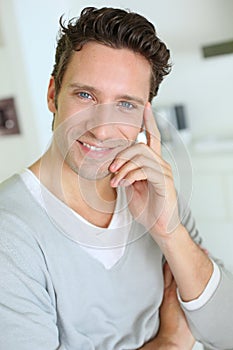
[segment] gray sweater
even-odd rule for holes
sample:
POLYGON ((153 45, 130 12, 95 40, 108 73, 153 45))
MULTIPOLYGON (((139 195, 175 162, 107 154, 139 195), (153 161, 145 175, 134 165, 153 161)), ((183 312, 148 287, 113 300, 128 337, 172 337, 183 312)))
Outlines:
MULTIPOLYGON (((162 252, 149 234, 143 234, 144 228, 135 222, 131 226, 130 241, 125 250, 123 257, 111 269, 106 270, 103 265, 80 248, 79 244, 64 233, 50 218, 45 210, 36 202, 17 175, 0 185, 0 350, 7 350, 116 350, 137 349, 157 334, 159 323, 158 311, 163 297, 162 252)), ((199 309, 191 311, 184 310, 196 337, 211 349, 233 349, 233 277, 221 267, 221 280, 217 289, 208 302, 199 309)), ((200 240, 191 217, 188 212, 182 221, 198 244, 200 240)))

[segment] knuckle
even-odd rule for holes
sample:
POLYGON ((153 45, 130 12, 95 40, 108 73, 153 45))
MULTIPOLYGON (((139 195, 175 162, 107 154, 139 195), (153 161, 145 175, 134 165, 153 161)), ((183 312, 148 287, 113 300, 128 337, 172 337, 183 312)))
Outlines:
POLYGON ((141 165, 142 163, 142 155, 141 154, 137 154, 134 158, 134 162, 138 165, 141 165))

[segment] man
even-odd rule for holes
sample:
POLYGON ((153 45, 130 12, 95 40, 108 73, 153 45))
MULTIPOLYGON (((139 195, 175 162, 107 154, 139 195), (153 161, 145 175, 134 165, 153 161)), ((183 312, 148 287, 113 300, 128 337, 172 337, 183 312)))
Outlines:
POLYGON ((0 226, 1 242, 1 287, 0 291, 1 309, 1 324, 0 347, 8 350, 67 349, 191 349, 194 341, 186 322, 184 312, 194 336, 212 349, 225 349, 233 346, 233 337, 231 327, 233 319, 233 280, 225 270, 210 259, 199 246, 200 241, 189 212, 178 203, 171 168, 162 158, 159 133, 151 109, 150 101, 157 93, 160 82, 170 69, 169 52, 164 44, 157 38, 153 25, 140 15, 118 9, 106 8, 101 9, 87 8, 82 11, 80 18, 69 22, 67 26, 61 21, 61 31, 57 47, 55 64, 48 88, 48 107, 54 116, 53 126, 54 136, 48 151, 26 171, 8 180, 1 185, 1 222, 0 226), (137 136, 143 127, 148 143, 137 143, 137 136), (179 292, 179 303, 175 296, 176 284, 179 292), (163 262, 165 258, 166 262, 163 282, 163 262))

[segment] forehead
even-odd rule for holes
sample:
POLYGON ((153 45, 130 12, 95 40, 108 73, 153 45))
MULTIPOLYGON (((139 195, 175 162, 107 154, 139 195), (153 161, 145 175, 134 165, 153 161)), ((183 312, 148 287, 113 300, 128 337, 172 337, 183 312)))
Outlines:
POLYGON ((131 86, 131 88, 138 89, 140 87, 148 92, 150 87, 151 71, 151 66, 147 59, 140 54, 125 48, 117 49, 109 47, 105 45, 94 42, 89 42, 83 46, 81 50, 74 52, 68 65, 63 79, 65 83, 75 80, 82 80, 82 83, 89 84, 107 84, 109 89, 114 86, 116 87, 131 86))

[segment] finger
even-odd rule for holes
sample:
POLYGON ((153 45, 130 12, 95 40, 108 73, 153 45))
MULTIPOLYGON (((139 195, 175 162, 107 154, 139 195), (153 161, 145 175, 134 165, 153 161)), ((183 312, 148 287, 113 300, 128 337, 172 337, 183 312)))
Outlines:
POLYGON ((138 181, 147 180, 147 176, 143 168, 136 168, 136 169, 129 172, 123 177, 125 178, 117 179, 115 180, 117 181, 111 181, 111 182, 112 187, 123 186, 121 187, 126 187, 131 185, 135 182, 138 181))
POLYGON ((117 187, 122 179, 124 179, 128 172, 132 171, 140 167, 133 161, 129 161, 125 163, 111 180, 110 183, 112 187, 117 187))
POLYGON ((143 159, 144 157, 153 160, 154 164, 159 164, 163 167, 168 169, 169 171, 172 167, 157 154, 147 145, 142 143, 140 143, 132 146, 122 151, 117 155, 112 163, 109 168, 111 172, 115 172, 119 170, 122 166, 130 160, 136 157, 140 157, 142 158, 142 162, 139 164, 143 165, 143 159))
POLYGON ((164 197, 166 193, 166 189, 165 184, 166 182, 164 174, 159 171, 152 169, 148 167, 144 167, 142 168, 138 168, 127 173, 122 179, 118 180, 114 187, 119 186, 127 186, 131 185, 136 182, 143 181, 141 180, 146 180, 153 184, 155 186, 156 184, 156 190, 157 194, 164 197))
POLYGON ((128 179, 128 184, 132 183, 136 181, 147 180, 151 182, 152 184, 156 184, 160 187, 165 187, 165 178, 172 179, 172 173, 170 168, 165 168, 160 165, 162 164, 155 163, 153 159, 148 158, 139 156, 136 157, 125 163, 111 180, 111 187, 117 187, 118 185, 122 185, 121 181, 128 179), (140 172, 135 172, 136 170, 140 170, 140 172), (135 176, 138 175, 138 177, 135 176))
MULTIPOLYGON (((162 160, 157 161, 156 157, 151 158, 149 154, 144 155, 144 154, 137 152, 133 157, 129 158, 129 155, 125 153, 123 158, 122 155, 119 157, 113 162, 117 163, 117 173, 116 171, 118 178, 119 176, 123 177, 126 173, 126 169, 129 171, 134 169, 138 167, 138 168, 142 168, 145 166, 153 168, 162 168, 163 166, 163 160, 161 161, 162 160)), ((169 167, 165 166, 166 169, 169 170, 169 167)))
MULTIPOLYGON (((119 170, 123 165, 134 157, 138 155, 143 154, 148 156, 150 155, 147 155, 150 151, 147 145, 140 143, 141 144, 136 144, 130 147, 129 147, 122 151, 118 153, 109 168, 111 172, 114 172, 119 170)), ((151 151, 151 156, 153 156, 152 152, 151 151)))
POLYGON ((149 101, 145 107, 144 114, 144 122, 148 146, 156 153, 160 156, 161 156, 161 136, 158 128, 152 111, 151 104, 150 105, 149 101))

